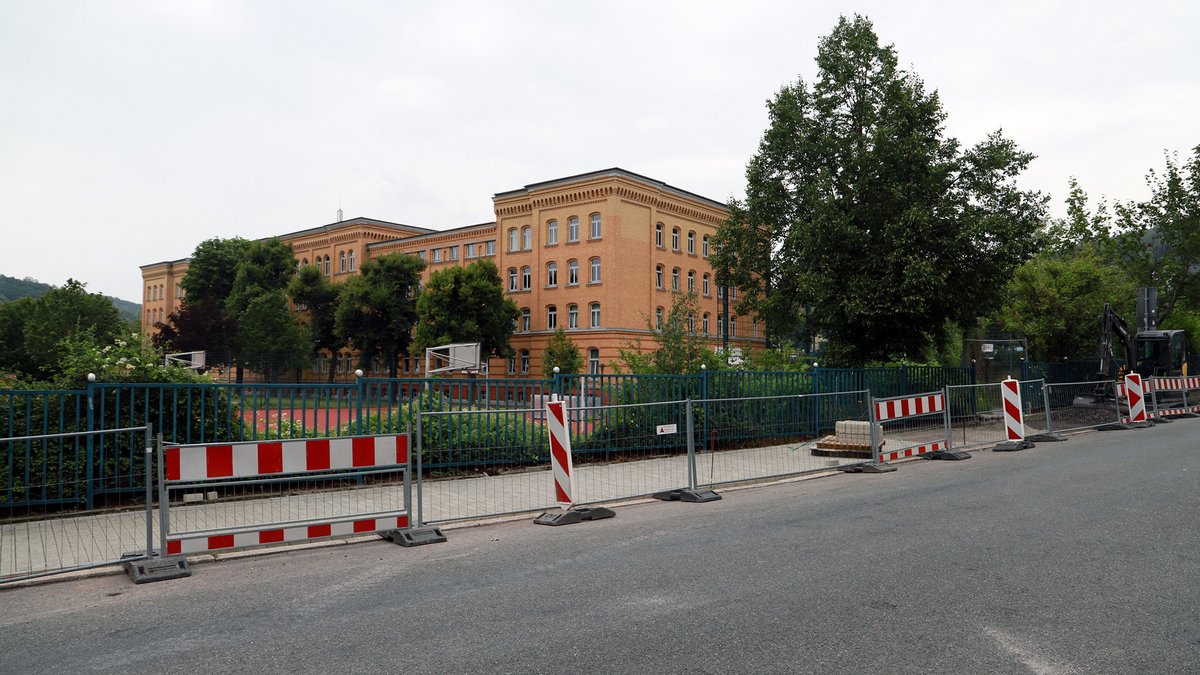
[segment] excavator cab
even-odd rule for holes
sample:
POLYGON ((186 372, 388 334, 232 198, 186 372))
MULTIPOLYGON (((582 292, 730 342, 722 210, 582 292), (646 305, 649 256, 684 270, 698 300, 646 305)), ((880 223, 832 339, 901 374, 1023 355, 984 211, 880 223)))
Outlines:
POLYGON ((1155 330, 1139 332, 1135 337, 1137 361, 1133 370, 1143 376, 1177 376, 1183 374, 1186 361, 1186 339, 1185 332, 1181 330, 1155 330))

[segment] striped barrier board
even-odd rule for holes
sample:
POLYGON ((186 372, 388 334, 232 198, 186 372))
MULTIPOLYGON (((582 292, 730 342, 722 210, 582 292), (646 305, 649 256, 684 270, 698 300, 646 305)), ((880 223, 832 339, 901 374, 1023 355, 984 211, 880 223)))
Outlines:
POLYGON ((912 397, 905 397, 879 400, 875 402, 876 420, 880 422, 935 413, 944 412, 944 395, 940 392, 912 397))
POLYGON ((408 439, 406 435, 254 442, 230 444, 197 445, 173 447, 165 450, 165 477, 168 482, 202 481, 218 478, 244 478, 282 474, 296 474, 332 470, 406 465, 408 458, 408 439))
POLYGON ((545 404, 547 413, 546 419, 551 451, 551 458, 555 495, 555 502, 569 507, 573 503, 572 488, 573 460, 570 439, 565 423, 564 408, 564 403, 560 401, 545 404))
POLYGON ((945 441, 937 441, 930 444, 916 446, 899 450, 880 453, 880 461, 892 461, 904 458, 919 456, 928 453, 947 449, 948 445, 945 441))
POLYGON ((273 527, 268 529, 213 535, 181 535, 168 537, 167 542, 168 555, 210 553, 233 549, 353 535, 375 533, 407 528, 409 524, 408 515, 401 515, 366 519, 333 521, 282 528, 273 527))
POLYGON ((1139 374, 1131 373, 1125 376, 1125 386, 1126 394, 1130 411, 1130 420, 1135 423, 1142 422, 1146 422, 1148 418, 1145 404, 1143 380, 1139 374))
POLYGON ((1000 383, 1003 410, 1006 432, 1006 439, 1010 441, 1024 441, 1025 434, 1022 412, 1022 400, 1019 381, 1009 378, 1000 383))

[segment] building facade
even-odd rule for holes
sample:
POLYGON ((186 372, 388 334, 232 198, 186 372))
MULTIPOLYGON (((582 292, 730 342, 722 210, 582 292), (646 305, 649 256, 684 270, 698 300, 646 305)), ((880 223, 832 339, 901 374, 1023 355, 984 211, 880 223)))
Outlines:
MULTIPOLYGON (((601 372, 626 348, 640 339, 645 347, 654 348, 652 327, 670 312, 674 292, 696 294, 699 315, 691 318, 692 331, 708 335, 717 347, 724 328, 721 298, 709 260, 711 238, 729 213, 724 204, 618 168, 614 168, 532 184, 493 195, 495 221, 442 231, 359 218, 280 236, 293 247, 298 264, 316 264, 335 281, 356 273, 361 260, 397 252, 418 256, 427 262, 424 278, 450 265, 466 265, 484 257, 496 262, 507 294, 521 310, 511 343, 517 355, 510 360, 493 359, 488 365, 490 375, 541 376, 541 355, 554 329, 564 328, 583 353, 589 372, 601 372)), ((186 259, 142 266, 145 293, 142 329, 148 332, 179 306, 186 259)), ((752 317, 738 315, 736 290, 730 289, 730 346, 759 347, 765 342, 763 327, 752 317)), ((341 371, 352 371, 350 354, 335 355, 341 371)), ((411 374, 420 368, 420 359, 410 359, 401 369, 411 374)))

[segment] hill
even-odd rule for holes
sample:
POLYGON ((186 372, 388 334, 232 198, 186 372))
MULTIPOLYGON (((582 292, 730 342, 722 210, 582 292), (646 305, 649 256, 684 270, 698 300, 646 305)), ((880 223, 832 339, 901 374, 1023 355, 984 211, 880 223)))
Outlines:
MULTIPOLYGON (((49 285, 29 277, 21 279, 0 274, 0 303, 6 302, 25 297, 37 298, 53 287, 49 285)), ((141 306, 136 303, 106 295, 113 304, 122 319, 128 321, 140 321, 141 306)))

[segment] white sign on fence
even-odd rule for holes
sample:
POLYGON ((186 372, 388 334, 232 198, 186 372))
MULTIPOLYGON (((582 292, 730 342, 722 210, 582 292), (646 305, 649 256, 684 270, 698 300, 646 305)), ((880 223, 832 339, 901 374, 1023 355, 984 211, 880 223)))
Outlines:
POLYGON ((677 433, 677 424, 668 424, 664 425, 658 425, 656 428, 657 435, 662 435, 673 434, 677 433))

